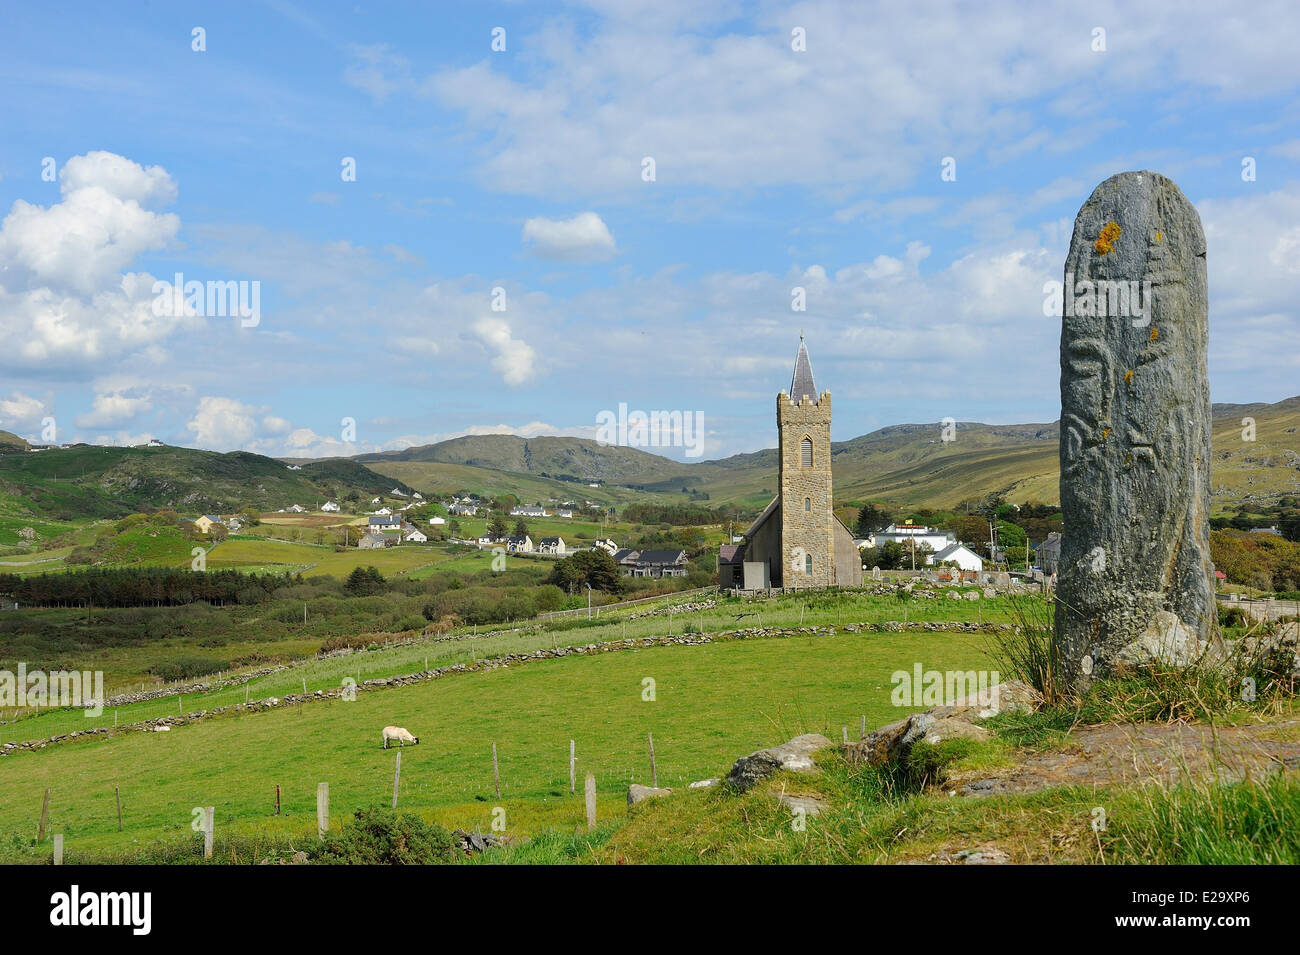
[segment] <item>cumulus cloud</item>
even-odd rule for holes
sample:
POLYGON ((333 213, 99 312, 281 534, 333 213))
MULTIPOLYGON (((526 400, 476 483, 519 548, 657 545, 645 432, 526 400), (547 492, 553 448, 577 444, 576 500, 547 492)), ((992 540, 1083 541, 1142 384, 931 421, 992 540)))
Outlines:
POLYGON ((535 353, 533 348, 521 339, 515 337, 508 322, 501 317, 481 318, 474 326, 474 332, 483 343, 497 353, 491 363, 507 385, 516 386, 527 382, 535 376, 535 353))
POLYGON ((607 259, 616 252, 614 239, 607 226, 598 214, 588 211, 565 220, 555 220, 539 217, 526 219, 522 232, 522 239, 535 255, 544 258, 568 261, 598 261, 607 259))
POLYGON ((0 346, 10 361, 27 365, 104 360, 149 347, 182 326, 202 321, 153 315, 153 276, 125 270, 144 252, 162 247, 174 239, 181 221, 175 214, 155 212, 146 207, 174 200, 176 185, 160 166, 145 167, 115 154, 98 151, 67 160, 60 179, 61 201, 47 208, 17 200, 0 226, 0 346))
POLYGON ((122 425, 139 415, 152 409, 153 405, 151 397, 147 394, 131 394, 120 392, 97 394, 93 401, 92 411, 76 416, 75 423, 78 427, 89 428, 112 428, 122 425))
POLYGON ((16 432, 20 429, 33 429, 39 426, 42 418, 49 414, 47 402, 19 391, 15 391, 6 396, 0 396, 0 429, 16 432))

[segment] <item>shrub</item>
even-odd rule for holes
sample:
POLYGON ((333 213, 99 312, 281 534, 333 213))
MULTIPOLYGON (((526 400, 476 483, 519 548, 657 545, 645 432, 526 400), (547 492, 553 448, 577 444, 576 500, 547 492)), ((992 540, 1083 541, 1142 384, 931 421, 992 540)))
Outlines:
POLYGON ((230 661, 215 658, 198 656, 183 656, 157 664, 150 669, 151 673, 168 682, 196 678, 231 669, 230 661))
POLYGON ((312 852, 314 861, 326 864, 359 865, 422 865, 454 862, 459 856, 455 839, 449 831, 439 825, 427 822, 417 815, 378 807, 357 810, 350 825, 346 825, 342 833, 330 833, 312 852))

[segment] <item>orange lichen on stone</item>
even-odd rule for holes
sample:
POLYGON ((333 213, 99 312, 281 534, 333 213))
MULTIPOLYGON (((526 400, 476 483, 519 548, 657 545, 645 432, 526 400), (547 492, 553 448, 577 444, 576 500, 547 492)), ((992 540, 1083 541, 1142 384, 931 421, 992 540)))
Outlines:
POLYGON ((1158 336, 1158 329, 1153 326, 1149 337, 1149 341, 1153 341, 1157 340, 1158 336))
POLYGON ((1118 223, 1111 221, 1102 229, 1101 233, 1095 243, 1094 248, 1097 254, 1103 256, 1107 254, 1112 249, 1122 230, 1118 223))
POLYGON ((1125 372, 1125 377, 1124 379, 1126 384, 1131 384, 1134 374, 1133 370, 1129 370, 1125 372))
POLYGON ((1102 439, 1105 440, 1109 436, 1111 429, 1108 427, 1103 430, 1102 435, 1102 439))

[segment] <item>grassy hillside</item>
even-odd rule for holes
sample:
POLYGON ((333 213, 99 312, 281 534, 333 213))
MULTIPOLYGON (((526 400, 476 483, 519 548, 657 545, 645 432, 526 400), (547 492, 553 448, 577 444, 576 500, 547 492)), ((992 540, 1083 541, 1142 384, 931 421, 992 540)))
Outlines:
MULTIPOLYGON (((557 437, 526 439, 505 435, 467 437, 401 452, 358 458, 382 473, 404 480, 426 493, 470 489, 508 490, 529 501, 581 496, 613 504, 650 493, 665 500, 706 493, 708 505, 731 503, 757 511, 776 494, 777 453, 774 448, 713 461, 686 464, 632 449, 603 447, 581 439, 557 437), (602 481, 598 491, 564 478, 602 481)), ((964 422, 957 424, 955 441, 942 442, 938 423, 896 425, 832 446, 837 501, 879 500, 898 507, 948 508, 967 498, 1002 492, 1011 500, 1055 502, 1059 496, 1058 424, 996 425, 964 422)), ((1300 490, 1300 396, 1272 404, 1214 405, 1213 510, 1219 512, 1245 504, 1266 502, 1300 490), (1255 419, 1255 441, 1243 441, 1241 420, 1248 415, 1255 419)))
MULTIPOLYGON (((567 796, 568 740, 577 740, 579 774, 596 773, 602 818, 622 818, 626 785, 650 780, 645 734, 654 733, 660 783, 675 786, 724 772, 737 755, 806 730, 838 734, 839 725, 888 722, 903 712, 889 704, 890 673, 922 659, 927 667, 974 669, 984 661, 979 635, 898 633, 753 640, 692 647, 663 647, 546 661, 362 693, 352 702, 336 701, 210 720, 175 728, 168 734, 128 733, 8 756, 0 782, 0 852, 20 859, 45 787, 51 787, 50 830, 65 832, 69 851, 137 851, 154 839, 189 839, 192 806, 216 805, 219 835, 238 830, 305 834, 313 826, 316 783, 329 780, 334 823, 354 808, 391 799, 394 754, 380 749, 377 730, 388 723, 404 724, 423 739, 404 752, 399 803, 448 824, 488 830, 494 805, 505 807, 508 831, 526 835, 547 827, 570 828, 583 817, 581 798, 567 796), (490 752, 495 741, 500 756, 502 799, 493 797, 490 752), (113 787, 122 788, 126 831, 118 834, 113 810, 113 787), (285 816, 267 819, 277 783, 282 786, 285 816), (649 675, 656 681, 656 700, 642 700, 642 680, 649 675)), ((339 676, 370 660, 347 658, 312 665, 308 686, 338 685, 339 676)), ((388 658, 404 653, 418 669, 420 654, 484 653, 490 647, 434 645, 381 651, 388 658)), ((762 611, 766 621, 796 623, 802 609, 789 600, 769 603, 762 611)), ((596 629, 555 635, 561 642, 609 639, 596 629)), ((549 634, 520 634, 518 647, 547 645, 549 634)), ((635 621, 637 631, 665 632, 665 620, 635 621)), ((826 607, 817 617, 837 620, 838 608, 826 607)), ((297 672, 272 680, 294 686, 297 672)), ((498 639, 497 653, 514 648, 498 639)), ((216 702, 196 699, 186 709, 216 702)))
POLYGON ((390 491, 395 481, 352 461, 328 461, 305 465, 299 470, 289 470, 281 461, 245 452, 220 453, 179 447, 130 448, 82 445, 30 453, 0 454, 0 513, 66 521, 88 518, 113 518, 144 509, 173 508, 184 513, 233 511, 247 506, 270 511, 295 503, 314 508, 329 497, 353 490, 366 495, 390 491))

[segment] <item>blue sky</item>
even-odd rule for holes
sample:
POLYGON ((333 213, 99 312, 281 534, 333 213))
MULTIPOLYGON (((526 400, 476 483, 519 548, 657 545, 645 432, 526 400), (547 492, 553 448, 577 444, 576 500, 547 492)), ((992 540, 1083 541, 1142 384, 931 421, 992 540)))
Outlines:
POLYGON ((1300 57, 1300 9, 1284 2, 1231 9, 1200 1, 1131 10, 1132 4, 921 4, 624 2, 372 4, 269 2, 3 8, 0 32, 0 427, 38 440, 49 417, 60 441, 181 444, 306 457, 404 447, 471 432, 594 435, 599 412, 620 407, 693 411, 704 417, 706 458, 774 445, 773 395, 787 384, 802 328, 820 384, 836 396, 833 437, 844 440, 888 424, 942 420, 1049 421, 1058 415, 1058 318, 1043 316, 1044 283, 1060 277, 1074 215, 1096 184, 1119 170, 1148 168, 1171 176, 1201 211, 1209 243, 1212 399, 1271 402, 1300 392, 1300 57), (154 280, 259 282, 260 319, 152 315, 154 280), (806 289, 807 311, 790 310, 794 287, 806 289), (955 159, 956 180, 940 178, 944 157, 955 159), (45 157, 54 159, 57 181, 42 179, 45 157), (505 310, 493 310, 493 288, 505 289, 505 310))

